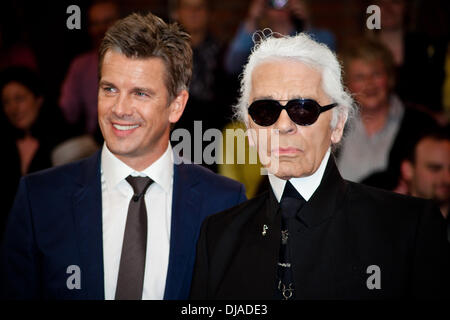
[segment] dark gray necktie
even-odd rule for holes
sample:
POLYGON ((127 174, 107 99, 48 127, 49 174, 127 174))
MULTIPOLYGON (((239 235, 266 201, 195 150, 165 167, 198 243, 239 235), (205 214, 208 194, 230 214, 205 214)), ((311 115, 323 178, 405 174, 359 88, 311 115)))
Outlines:
POLYGON ((297 191, 289 181, 287 181, 285 187, 280 203, 281 219, 281 239, 279 255, 279 260, 277 268, 277 291, 276 298, 284 300, 290 300, 295 298, 295 287, 291 264, 291 253, 293 244, 289 237, 289 222, 295 217, 297 212, 299 211, 306 201, 297 191))
POLYGON ((147 213, 144 198, 147 189, 153 181, 147 177, 135 177, 129 176, 125 179, 132 186, 134 193, 129 205, 123 242, 119 270, 115 298, 117 300, 141 300, 142 296, 145 268, 147 236, 147 213))

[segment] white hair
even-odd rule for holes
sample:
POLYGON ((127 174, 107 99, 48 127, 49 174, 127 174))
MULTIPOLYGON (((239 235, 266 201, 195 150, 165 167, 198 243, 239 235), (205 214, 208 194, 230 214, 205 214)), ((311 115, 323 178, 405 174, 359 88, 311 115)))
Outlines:
POLYGON ((283 60, 285 59, 298 61, 321 72, 322 78, 322 86, 325 93, 333 102, 339 105, 333 109, 333 115, 331 123, 331 128, 335 128, 339 118, 343 116, 346 121, 354 116, 356 112, 355 104, 351 96, 344 87, 342 81, 341 66, 335 55, 326 45, 318 43, 312 39, 305 33, 300 33, 294 36, 281 36, 270 32, 267 36, 267 29, 254 33, 253 38, 256 43, 251 53, 245 66, 240 80, 241 84, 240 91, 240 95, 237 103, 234 107, 235 117, 248 125, 248 110, 251 87, 252 73, 258 65, 269 60, 283 60), (255 40, 258 36, 261 39, 255 40))

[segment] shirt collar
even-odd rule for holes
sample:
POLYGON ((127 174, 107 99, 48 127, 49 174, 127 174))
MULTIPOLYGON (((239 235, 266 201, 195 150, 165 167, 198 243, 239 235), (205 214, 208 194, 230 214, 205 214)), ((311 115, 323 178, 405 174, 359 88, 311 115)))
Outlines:
POLYGON ((393 121, 400 121, 403 116, 404 112, 404 106, 402 102, 399 97, 395 94, 392 94, 389 101, 390 105, 388 116, 388 120, 393 121))
POLYGON ((150 178, 166 192, 169 192, 172 184, 173 174, 173 157, 171 145, 168 142, 168 146, 164 154, 148 167, 141 171, 136 171, 117 158, 107 147, 105 142, 102 150, 101 159, 101 168, 103 176, 108 188, 111 189, 115 187, 129 175, 136 176, 146 176, 150 178))
MULTIPOLYGON (((326 153, 319 167, 312 175, 298 178, 294 178, 288 179, 294 187, 301 195, 307 202, 314 193, 320 184, 330 155, 330 147, 326 153)), ((284 190, 286 180, 279 178, 272 174, 269 174, 269 180, 275 196, 279 203, 284 190)))

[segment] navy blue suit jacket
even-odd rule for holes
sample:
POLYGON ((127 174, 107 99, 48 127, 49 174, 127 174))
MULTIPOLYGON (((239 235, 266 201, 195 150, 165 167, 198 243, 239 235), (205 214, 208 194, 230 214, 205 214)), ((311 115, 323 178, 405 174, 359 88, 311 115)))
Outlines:
MULTIPOLYGON (((13 208, 10 214, 5 234, 2 252, 2 290, 4 298, 22 299, 104 299, 103 247, 102 232, 102 202, 100 168, 100 151, 93 156, 77 162, 39 172, 22 178, 13 208), (73 272, 68 267, 72 265, 78 266, 80 270, 81 289, 69 289, 66 282, 73 272)), ((230 179, 216 175, 208 170, 196 165, 183 163, 174 165, 174 173, 171 231, 169 260, 164 299, 186 299, 189 294, 195 256, 196 245, 201 224, 206 216, 229 208, 245 200, 245 191, 243 185, 230 179)))

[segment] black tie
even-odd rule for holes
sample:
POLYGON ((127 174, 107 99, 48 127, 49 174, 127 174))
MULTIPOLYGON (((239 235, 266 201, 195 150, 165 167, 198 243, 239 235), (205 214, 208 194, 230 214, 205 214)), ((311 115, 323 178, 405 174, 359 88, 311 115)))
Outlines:
POLYGON ((132 187, 134 191, 134 195, 130 201, 128 211, 126 224, 123 241, 118 277, 115 298, 117 300, 142 300, 142 295, 145 269, 147 234, 147 213, 144 198, 147 189, 153 181, 147 177, 135 177, 129 176, 125 179, 132 187))
POLYGON ((283 300, 295 299, 295 288, 291 265, 291 256, 290 254, 292 246, 292 241, 289 241, 289 221, 294 218, 296 214, 301 208, 306 201, 296 190, 289 181, 287 181, 284 190, 280 203, 281 217, 281 239, 279 259, 277 270, 277 297, 283 300))

